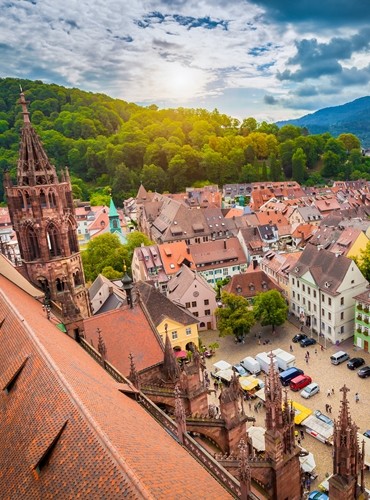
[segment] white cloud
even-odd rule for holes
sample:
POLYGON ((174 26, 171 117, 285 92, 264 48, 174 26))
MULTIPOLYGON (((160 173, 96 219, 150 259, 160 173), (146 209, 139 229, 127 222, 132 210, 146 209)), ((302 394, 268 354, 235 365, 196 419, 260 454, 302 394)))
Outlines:
MULTIPOLYGON (((316 110, 323 101, 338 104, 369 92, 369 83, 356 87, 354 81, 348 94, 340 94, 339 82, 325 77, 306 85, 315 85, 318 91, 317 96, 295 95, 295 83, 276 79, 277 72, 283 73, 287 69, 294 73, 299 66, 287 66, 288 61, 298 53, 294 42, 315 37, 322 43, 329 43, 333 36, 349 37, 358 32, 354 27, 337 24, 332 33, 324 22, 315 32, 311 23, 297 25, 263 19, 263 9, 247 1, 233 0, 226 2, 222 0, 161 0, 89 0, 36 0, 32 3, 25 0, 0 0, 3 27, 0 31, 0 77, 8 76, 38 79, 105 93, 128 101, 157 103, 163 106, 201 106, 205 103, 211 108, 217 106, 220 111, 235 115, 238 96, 243 95, 239 109, 252 109, 256 114, 274 119, 287 118, 298 112, 304 113, 317 103, 316 110), (270 106, 263 101, 266 94, 270 95, 282 104, 270 106), (325 89, 329 84, 334 88, 330 97, 325 89)), ((368 64, 368 52, 364 50, 353 53, 350 61, 346 61, 346 67, 366 68, 368 64)))

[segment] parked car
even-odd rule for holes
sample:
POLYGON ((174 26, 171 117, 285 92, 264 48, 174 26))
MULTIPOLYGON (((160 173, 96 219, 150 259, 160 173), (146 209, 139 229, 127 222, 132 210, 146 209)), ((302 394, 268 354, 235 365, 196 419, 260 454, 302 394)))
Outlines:
POLYGON ((297 334, 292 338, 292 342, 296 343, 307 338, 307 335, 305 334, 297 334))
POLYGON ((365 437, 370 438, 370 430, 366 430, 363 434, 365 437))
POLYGON ((241 376, 245 376, 249 375, 248 371, 240 364, 235 364, 237 365, 233 365, 232 369, 238 374, 241 376))
POLYGON ((352 358, 348 361, 347 366, 349 369, 353 370, 365 364, 365 362, 363 358, 359 357, 354 357, 356 358, 352 358))
POLYGON ((315 416, 322 421, 328 424, 328 425, 332 425, 334 424, 332 419, 326 415, 324 414, 319 410, 315 410, 314 413, 315 416))
POLYGON ((364 378, 366 378, 370 376, 370 366, 367 366, 360 368, 357 373, 359 377, 364 378))
POLYGON ((315 490, 311 492, 308 497, 309 500, 329 500, 329 496, 325 493, 321 492, 317 490, 315 490))
POLYGON ((301 347, 305 347, 316 344, 316 340, 314 338, 310 338, 308 337, 300 341, 300 345, 301 347))
POLYGON ((310 398, 311 397, 319 392, 319 385, 316 383, 312 383, 308 385, 301 391, 300 395, 306 399, 310 398))

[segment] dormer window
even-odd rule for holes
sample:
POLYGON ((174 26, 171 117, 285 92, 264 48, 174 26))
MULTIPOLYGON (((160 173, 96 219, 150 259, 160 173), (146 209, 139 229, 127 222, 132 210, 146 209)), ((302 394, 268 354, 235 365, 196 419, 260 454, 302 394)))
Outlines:
POLYGON ((324 284, 325 288, 330 288, 331 284, 329 282, 325 282, 325 286, 324 284))

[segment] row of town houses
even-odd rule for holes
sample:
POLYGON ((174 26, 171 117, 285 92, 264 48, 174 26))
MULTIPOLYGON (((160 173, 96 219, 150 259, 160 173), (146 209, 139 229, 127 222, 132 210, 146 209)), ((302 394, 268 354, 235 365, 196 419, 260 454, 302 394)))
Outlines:
MULTIPOLYGON (((106 231, 115 232, 124 244, 126 232, 132 229, 132 220, 155 244, 135 249, 131 266, 133 282, 145 282, 152 285, 175 305, 187 311, 194 320, 196 327, 191 326, 192 338, 195 330, 216 329, 215 311, 219 304, 215 288, 216 283, 228 278, 230 282, 222 289, 243 296, 252 302, 257 293, 273 289, 279 290, 289 303, 290 313, 309 329, 312 335, 322 336, 325 342, 338 343, 353 336, 356 347, 369 351, 370 307, 370 288, 352 258, 360 257, 370 238, 370 190, 367 181, 337 182, 331 187, 305 188, 294 182, 261 183, 226 185, 221 192, 216 185, 197 189, 188 188, 185 193, 164 195, 147 191, 141 186, 136 197, 124 201, 124 211, 116 210, 112 201, 110 207, 93 207, 84 203, 76 208, 80 246, 106 231)), ((3 252, 11 261, 16 248, 7 209, 0 208, 0 238, 3 252)), ((185 325, 183 341, 175 330, 173 344, 182 349, 188 344, 190 327, 185 325)), ((94 307, 96 313, 100 307, 105 308, 100 299, 94 307)), ((94 293, 89 294, 94 306, 94 293)))

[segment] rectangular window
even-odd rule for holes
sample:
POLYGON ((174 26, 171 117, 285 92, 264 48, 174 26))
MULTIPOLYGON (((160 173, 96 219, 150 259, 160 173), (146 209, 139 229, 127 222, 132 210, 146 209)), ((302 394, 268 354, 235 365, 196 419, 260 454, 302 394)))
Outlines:
POLYGON ((308 301, 308 310, 311 311, 311 303, 312 302, 308 301))
POLYGON ((317 312, 317 307, 315 303, 314 306, 314 312, 317 312))
POLYGON ((313 293, 313 297, 316 298, 316 290, 314 290, 313 293))
POLYGON ((297 294, 297 300, 300 301, 300 294, 297 294))
POLYGON ((296 308, 294 302, 292 305, 292 309, 295 310, 296 308))
POLYGON ((295 298, 295 291, 292 292, 293 298, 295 298))
POLYGON ((191 306, 190 302, 186 302, 185 305, 186 308, 190 308, 191 306))
POLYGON ((300 286, 300 282, 298 280, 297 282, 297 288, 301 287, 300 286))
POLYGON ((295 280, 296 279, 292 278, 292 284, 295 285, 295 280))
POLYGON ((341 326, 340 331, 341 334, 345 333, 344 332, 344 326, 341 326))
POLYGON ((210 316, 211 315, 211 311, 209 310, 205 310, 205 314, 206 316, 210 316))
POLYGON ((324 304, 325 300, 325 297, 322 293, 321 298, 321 299, 324 304))
POLYGON ((327 331, 328 329, 328 334, 331 334, 331 328, 329 325, 328 327, 327 331))
POLYGON ((307 287, 308 296, 309 295, 311 294, 311 290, 310 287, 307 287))
POLYGON ((322 317, 326 316, 325 315, 325 312, 323 308, 322 309, 322 317))
POLYGON ((306 303, 304 296, 302 300, 303 300, 303 305, 305 305, 305 301, 306 303))
POLYGON ((192 307, 197 307, 197 302, 195 301, 192 302, 192 307))
POLYGON ((303 283, 302 287, 302 291, 305 292, 305 286, 303 283))
POLYGON ((341 306, 345 305, 344 304, 344 297, 342 297, 340 303, 341 306))
POLYGON ((190 327, 189 327, 187 328, 186 329, 186 334, 187 336, 191 335, 192 331, 190 327))
POLYGON ((331 299, 329 296, 328 301, 329 306, 331 306, 331 299))
POLYGON ((340 319, 343 320, 344 320, 344 312, 341 312, 340 319))
POLYGON ((209 299, 205 299, 204 301, 204 305, 209 305, 209 299))
POLYGON ((193 316, 197 317, 200 315, 198 314, 200 313, 196 312, 191 313, 193 314, 193 316))
POLYGON ((328 320, 331 320, 331 314, 329 311, 328 316, 328 320))
POLYGON ((179 337, 178 336, 177 331, 173 331, 172 334, 172 339, 175 340, 179 337))

